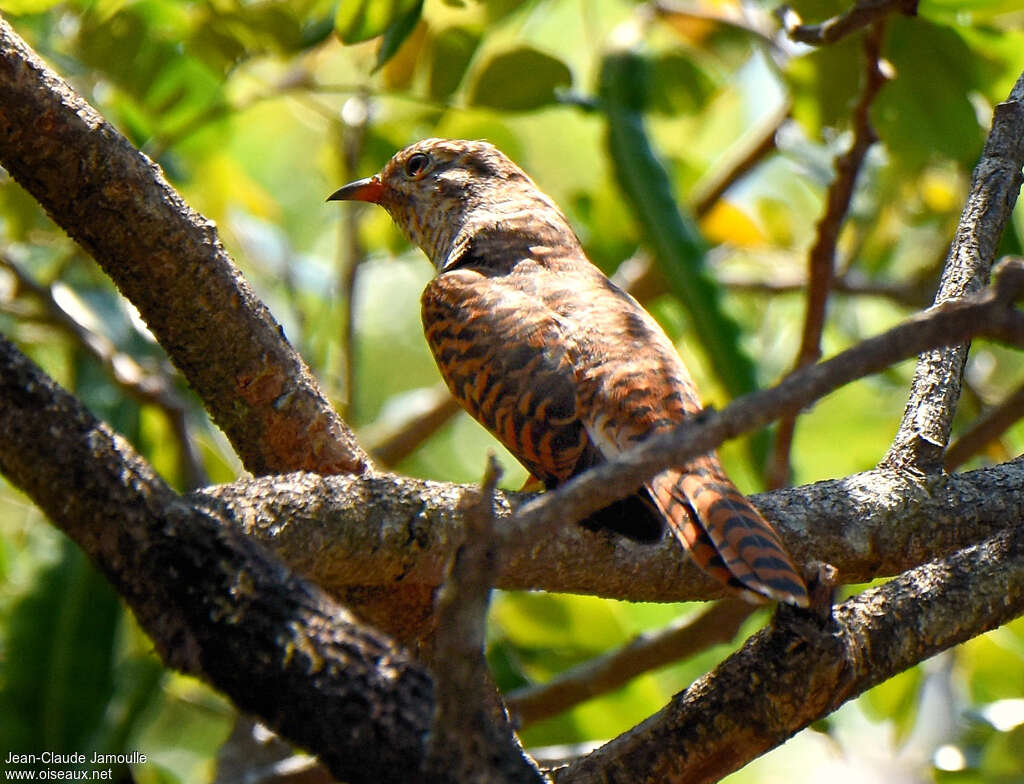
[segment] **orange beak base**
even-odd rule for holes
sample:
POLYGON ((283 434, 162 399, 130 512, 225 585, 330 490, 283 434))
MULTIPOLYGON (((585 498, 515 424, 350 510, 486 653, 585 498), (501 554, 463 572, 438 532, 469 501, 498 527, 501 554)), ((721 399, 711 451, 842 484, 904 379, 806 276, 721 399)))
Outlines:
POLYGON ((327 201, 349 200, 379 203, 384 191, 384 186, 377 175, 352 182, 340 188, 328 197, 327 201))

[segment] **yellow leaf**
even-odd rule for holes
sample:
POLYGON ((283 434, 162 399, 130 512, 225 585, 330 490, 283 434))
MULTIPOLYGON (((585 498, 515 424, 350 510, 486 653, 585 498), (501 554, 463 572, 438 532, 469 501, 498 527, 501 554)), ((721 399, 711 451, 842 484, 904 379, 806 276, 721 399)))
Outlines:
POLYGON ((700 223, 705 237, 710 241, 717 244, 724 243, 740 247, 757 247, 765 245, 765 236, 754 221, 741 209, 726 201, 719 201, 702 219, 700 223))
POLYGON ((958 188, 959 183, 954 182, 952 177, 947 173, 930 169, 924 172, 920 182, 920 191, 921 197, 926 206, 934 212, 945 213, 951 212, 958 206, 961 195, 958 188))

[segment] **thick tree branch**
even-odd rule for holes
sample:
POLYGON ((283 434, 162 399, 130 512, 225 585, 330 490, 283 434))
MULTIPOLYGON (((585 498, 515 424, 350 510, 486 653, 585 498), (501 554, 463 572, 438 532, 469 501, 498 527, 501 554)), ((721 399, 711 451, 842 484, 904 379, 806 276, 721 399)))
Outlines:
MULTIPOLYGON (((192 504, 214 506, 293 567, 336 594, 351 586, 419 586, 428 593, 442 583, 445 566, 463 537, 461 505, 477 488, 385 475, 363 478, 296 474, 236 482, 185 496, 192 504)), ((752 501, 776 526, 797 561, 826 560, 838 568, 843 582, 860 582, 900 572, 974 542, 1024 517, 1024 462, 1017 460, 987 469, 920 480, 883 469, 753 496, 752 501)), ((497 564, 494 586, 510 590, 542 590, 593 595, 637 601, 684 601, 722 596, 721 588, 681 555, 677 544, 668 538, 650 547, 573 525, 555 525, 532 540, 505 538, 497 564)), ((496 508, 499 535, 510 524, 511 509, 531 497, 499 493, 496 508)))
MULTIPOLYGON (((136 305, 153 333, 202 400, 214 421, 224 430, 247 469, 255 475, 304 469, 325 474, 368 471, 371 463, 346 425, 333 411, 305 364, 285 339, 279 325, 254 294, 222 248, 213 225, 189 209, 155 166, 38 59, 6 22, 0 19, 0 163, 43 205, 54 220, 92 254, 125 295, 136 305)), ((340 599, 379 628, 411 644, 428 630, 432 607, 430 594, 416 594, 392 587, 376 591, 353 587, 340 599)))
MULTIPOLYGON (((1024 76, 1022 72, 1006 101, 996 107, 990 132, 981 157, 973 173, 969 195, 948 253, 935 303, 939 304, 976 292, 984 286, 1005 226, 1010 217, 1021 187, 1024 158, 1024 76)), ((917 365, 903 419, 884 462, 889 467, 922 471, 928 473, 941 471, 959 395, 969 342, 924 352, 917 365)))
POLYGON ((834 608, 834 617, 822 624, 805 611, 780 610, 778 624, 753 636, 742 649, 674 699, 665 709, 559 774, 559 784, 644 780, 693 784, 717 781, 874 685, 939 652, 1007 622, 1024 613, 1024 528, 1019 524, 962 551, 904 573, 883 586, 865 592, 834 608))
POLYGON ((405 782, 418 779, 431 717, 432 685, 427 673, 383 635, 361 626, 318 587, 292 573, 212 511, 184 503, 121 438, 110 431, 5 340, 0 337, 0 469, 92 558, 133 610, 168 665, 201 677, 292 741, 319 754, 335 776, 348 782, 405 782))
MULTIPOLYGON (((301 733, 324 731, 318 721, 307 731, 310 699, 304 687, 288 685, 302 701, 304 726, 294 729, 276 677, 299 678, 290 665, 299 658, 301 676, 317 681, 313 687, 338 694, 316 677, 333 678, 331 649, 335 644, 351 657, 350 642, 332 637, 321 646, 320 633, 366 635, 377 644, 388 645, 357 627, 330 600, 254 551, 257 564, 239 570, 236 548, 249 546, 226 530, 222 511, 232 511, 232 505, 207 495, 206 509, 193 509, 171 493, 125 445, 81 411, 70 397, 58 394, 12 351, 0 384, 0 452, 3 470, 19 483, 97 559, 138 612, 141 620, 177 665, 204 672, 247 709, 270 710, 263 698, 273 702, 271 723, 318 751, 322 740, 301 733), (276 657, 252 639, 252 625, 272 610, 267 640, 284 642, 276 657), (277 609, 276 598, 297 591, 310 600, 293 613, 277 609), (252 655, 260 656, 254 673, 238 666, 252 655), (328 614, 341 618, 341 629, 326 629, 328 614), (274 621, 285 624, 291 635, 280 636, 274 621), (273 568, 269 577, 261 572, 260 563, 273 568), (116 519, 127 533, 109 524, 116 519), (202 602, 197 611, 188 602, 202 602)), ((942 306, 889 332, 881 345, 893 344, 898 355, 923 341, 955 338, 964 332, 989 330, 1005 338, 1024 339, 1024 327, 1009 304, 1024 284, 1024 266, 1007 263, 991 290, 973 298, 942 306)), ((998 471, 978 472, 977 503, 959 500, 959 506, 946 502, 941 495, 962 477, 942 477, 925 489, 907 482, 890 500, 901 509, 922 496, 938 510, 979 514, 998 505, 1000 521, 1021 518, 1021 465, 1015 462, 998 471)), ((306 500, 322 496, 316 489, 346 483, 345 502, 359 506, 358 486, 368 487, 374 496, 387 477, 354 478, 296 475, 255 480, 250 485, 266 488, 276 482, 293 482, 306 500)), ((414 515, 402 522, 403 547, 410 551, 434 534, 434 522, 421 496, 414 515)), ((341 664, 355 672, 393 671, 398 662, 411 673, 420 672, 389 647, 374 660, 341 664)), ((836 365, 840 374, 883 361, 871 349, 877 339, 836 365)), ((536 569, 548 570, 559 554, 534 541, 525 556, 536 569)), ((805 524, 819 529, 830 505, 810 505, 787 494, 813 521, 805 524)), ((847 504, 859 504, 863 491, 855 479, 838 497, 847 504)), ((865 536, 864 515, 849 514, 852 541, 865 536)), ((448 486, 423 484, 425 493, 459 491, 448 486)), ((977 535, 977 527, 944 524, 937 534, 965 527, 977 535)), ((348 780, 401 780, 382 777, 371 779, 349 772, 348 780)), ((918 531, 932 549, 938 545, 930 533, 918 531)), ((591 559, 582 571, 603 571, 591 559)), ((423 754, 420 746, 404 747, 412 756, 423 754)), ((568 527, 553 525, 553 534, 564 535, 568 527)), ((586 534, 607 548, 608 538, 586 534)), ((276 519, 279 526, 291 522, 286 514, 276 519)), ((306 542, 306 552, 326 553, 306 542)), ((408 744, 403 728, 391 728, 408 744)), ((336 713, 327 713, 333 723, 340 719, 336 713)), ((676 549, 671 560, 681 562, 676 549)), ((382 742, 399 742, 387 735, 382 742)))
POLYGON ((331 409, 305 364, 284 339, 281 329, 238 272, 219 241, 214 225, 189 209, 152 162, 138 151, 38 58, 5 21, 0 18, 0 163, 99 264, 138 309, 171 358, 206 404, 215 422, 224 430, 248 470, 257 474, 303 469, 329 473, 366 471, 369 463, 347 426, 331 409))
MULTIPOLYGON (((878 138, 870 119, 871 106, 886 80, 881 65, 881 43, 885 28, 883 22, 877 22, 865 36, 863 42, 864 66, 864 83, 852 116, 853 138, 850 148, 835 160, 835 177, 827 190, 825 211, 817 225, 816 236, 808 255, 808 282, 805 317, 800 346, 795 363, 795 370, 816 362, 821 358, 821 339, 824 329, 827 304, 834 278, 836 249, 841 229, 846 217, 860 170, 870 148, 878 138)), ((790 456, 796 423, 796 417, 785 417, 779 422, 768 472, 769 487, 782 487, 790 482, 790 456)))
MULTIPOLYGON (((1024 260, 1006 260, 1000 267, 991 288, 970 298, 935 307, 820 364, 800 369, 775 387, 739 399, 721 413, 710 411, 672 434, 654 440, 539 497, 506 496, 497 513, 505 518, 497 531, 502 542, 496 586, 578 592, 639 600, 681 600, 722 595, 709 579, 698 574, 669 540, 650 548, 566 525, 627 494, 657 470, 713 448, 726 439, 802 408, 838 387, 934 346, 984 333, 1024 345, 1024 316, 1012 304, 1024 289, 1024 260), (642 566, 644 581, 632 579, 642 566)), ((466 489, 450 485, 378 475, 361 479, 290 475, 208 489, 190 496, 194 503, 218 504, 248 532, 276 551, 287 563, 335 592, 351 585, 405 588, 430 594, 462 533, 457 508, 466 489)), ((1020 467, 1013 463, 988 472, 921 480, 912 474, 882 470, 755 498, 768 518, 775 522, 797 561, 827 560, 839 568, 844 581, 857 581, 894 573, 974 541, 1021 513, 1020 467), (950 524, 959 517, 973 524, 950 524)))

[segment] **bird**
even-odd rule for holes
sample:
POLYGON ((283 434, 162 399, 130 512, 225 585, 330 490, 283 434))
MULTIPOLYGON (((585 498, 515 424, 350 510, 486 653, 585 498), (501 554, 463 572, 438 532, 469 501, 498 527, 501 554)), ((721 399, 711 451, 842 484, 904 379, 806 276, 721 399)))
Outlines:
MULTIPOLYGON (((350 183, 333 192, 326 200, 369 202, 383 207, 411 242, 423 250, 437 271, 420 298, 424 334, 444 380, 461 406, 507 448, 547 490, 699 415, 703 409, 694 382, 669 337, 645 309, 590 262, 566 216, 520 167, 489 142, 430 138, 400 149, 377 174, 350 183)), ((662 470, 628 498, 593 516, 588 523, 643 541, 657 541, 667 527, 696 563, 731 592, 757 604, 769 600, 807 607, 807 587, 774 529, 729 479, 714 451, 662 470)))

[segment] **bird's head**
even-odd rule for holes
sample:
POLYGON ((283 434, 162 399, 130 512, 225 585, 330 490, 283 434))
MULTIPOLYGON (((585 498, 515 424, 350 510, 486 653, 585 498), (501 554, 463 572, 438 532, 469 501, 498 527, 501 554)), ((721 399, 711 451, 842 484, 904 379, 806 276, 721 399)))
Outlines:
POLYGON ((374 203, 384 207, 410 240, 425 252, 440 272, 453 264, 472 244, 474 253, 482 253, 484 245, 501 243, 520 252, 525 248, 550 246, 552 239, 565 243, 568 236, 575 243, 575 235, 554 203, 538 189, 525 173, 493 145, 483 141, 428 139, 413 144, 396 153, 378 174, 347 184, 329 196, 328 200, 350 200, 374 203))

